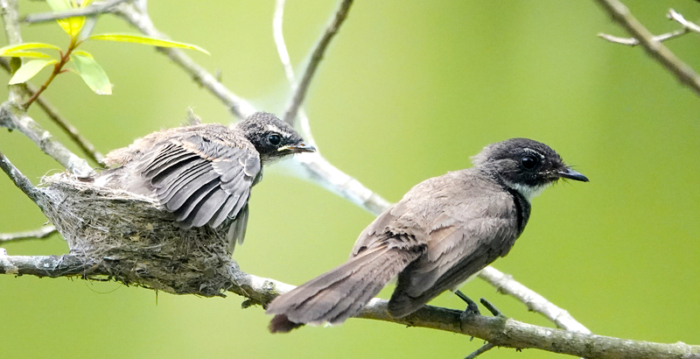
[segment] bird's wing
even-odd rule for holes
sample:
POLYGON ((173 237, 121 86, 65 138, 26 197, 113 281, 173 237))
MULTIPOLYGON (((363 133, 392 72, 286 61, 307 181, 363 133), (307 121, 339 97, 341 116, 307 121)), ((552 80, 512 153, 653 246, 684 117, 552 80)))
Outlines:
MULTIPOLYGON (((208 224, 213 227, 217 227, 227 218, 236 218, 246 204, 250 194, 250 189, 261 170, 260 156, 253 150, 222 139, 198 134, 189 133, 182 137, 168 139, 158 144, 142 157, 141 161, 136 168, 155 190, 157 197, 166 208, 175 214, 176 218, 185 228, 198 227, 208 224)), ((235 232, 243 233, 240 228, 235 232)))
POLYGON ((426 253, 404 270, 399 276, 398 284, 389 304, 391 314, 399 317, 411 313, 445 290, 453 289, 500 256, 505 255, 512 246, 518 234, 515 205, 509 194, 502 193, 483 198, 459 201, 456 205, 445 207, 431 221, 428 233, 428 244, 426 253))

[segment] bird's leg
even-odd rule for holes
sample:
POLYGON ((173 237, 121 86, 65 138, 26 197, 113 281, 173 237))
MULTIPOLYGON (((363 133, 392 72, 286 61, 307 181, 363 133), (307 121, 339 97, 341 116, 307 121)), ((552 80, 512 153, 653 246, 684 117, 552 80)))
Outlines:
POLYGON ((504 316, 500 310, 499 310, 491 303, 484 298, 480 299, 481 304, 489 310, 493 315, 497 317, 506 318, 505 315, 504 316))
POLYGON ((480 312, 477 304, 459 290, 456 290, 454 293, 460 298, 467 303, 467 307, 466 308, 462 314, 462 317, 465 317, 469 315, 480 315, 480 312))

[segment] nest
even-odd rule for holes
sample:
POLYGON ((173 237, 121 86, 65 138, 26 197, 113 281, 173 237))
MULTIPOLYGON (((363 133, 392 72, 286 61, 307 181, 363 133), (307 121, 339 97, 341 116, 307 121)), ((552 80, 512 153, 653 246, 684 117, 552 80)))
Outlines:
POLYGON ((232 286, 231 271, 237 264, 231 259, 232 249, 225 235, 232 221, 228 220, 215 229, 208 226, 186 229, 180 227, 172 214, 164 210, 154 199, 129 193, 125 191, 99 187, 90 182, 82 181, 65 172, 43 178, 41 189, 49 201, 43 211, 68 243, 71 255, 80 256, 87 265, 84 275, 88 277, 99 277, 117 280, 128 285, 136 285, 177 294, 197 294, 205 296, 222 296, 224 291, 232 286))

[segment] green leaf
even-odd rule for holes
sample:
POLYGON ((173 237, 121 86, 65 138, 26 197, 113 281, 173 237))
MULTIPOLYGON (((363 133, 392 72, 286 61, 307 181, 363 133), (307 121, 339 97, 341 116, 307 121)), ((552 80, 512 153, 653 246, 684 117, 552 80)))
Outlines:
POLYGON ((83 51, 79 53, 74 53, 70 56, 76 66, 77 71, 87 85, 98 95, 110 95, 111 93, 112 86, 105 72, 97 62, 93 59, 91 55, 83 51))
POLYGON ((53 45, 42 43, 23 43, 16 45, 11 45, 0 48, 0 56, 10 56, 5 54, 29 49, 46 48, 53 49, 59 51, 61 50, 53 45))
MULTIPOLYGON (((56 20, 60 27, 69 35, 73 38, 77 36, 80 32, 83 26, 85 21, 85 17, 80 16, 76 17, 72 17, 63 19, 56 20)), ((62 12, 70 10, 78 7, 79 6, 70 0, 46 0, 50 7, 56 12, 62 12)))
POLYGON ((18 69, 10 80, 8 84, 17 84, 26 82, 37 74, 45 67, 58 62, 57 60, 45 60, 42 59, 38 60, 33 60, 26 63, 21 66, 19 70, 18 69))
POLYGON ((168 40, 158 39, 141 35, 125 34, 101 34, 97 35, 94 35, 88 38, 92 40, 107 41, 126 42, 149 45, 159 47, 172 47, 190 49, 199 51, 209 55, 209 52, 199 46, 168 40))
POLYGON ((2 56, 5 57, 15 57, 34 58, 51 58, 50 56, 40 52, 34 51, 14 51, 16 52, 11 52, 3 54, 2 56))

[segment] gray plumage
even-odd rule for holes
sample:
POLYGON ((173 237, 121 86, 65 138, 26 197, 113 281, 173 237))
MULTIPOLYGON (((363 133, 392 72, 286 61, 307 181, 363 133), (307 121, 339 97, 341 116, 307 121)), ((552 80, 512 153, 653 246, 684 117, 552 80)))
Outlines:
POLYGON ((304 324, 341 323, 348 318, 357 315, 371 298, 375 296, 391 279, 398 276, 398 283, 388 305, 389 313, 395 317, 402 317, 414 312, 445 290, 454 290, 463 282, 499 257, 505 256, 524 229, 530 214, 530 199, 542 189, 563 177, 577 180, 588 181, 584 176, 568 168, 554 151, 542 143, 525 139, 513 139, 488 146, 473 159, 475 167, 429 179, 415 186, 397 203, 378 216, 360 235, 356 242, 348 262, 274 299, 267 308, 267 313, 276 315, 270 323, 271 332, 286 332, 304 324))
POLYGON ((248 202, 251 188, 262 178, 262 166, 266 163, 294 153, 315 151, 313 147, 307 146, 293 128, 271 114, 259 112, 231 127, 215 124, 201 124, 170 129, 154 133, 137 140, 130 146, 110 152, 105 159, 107 165, 114 167, 95 176, 95 183, 106 187, 122 189, 138 194, 156 198, 167 211, 173 212, 175 218, 184 228, 199 227, 206 225, 216 228, 228 219, 230 243, 243 242, 248 216, 248 202))

